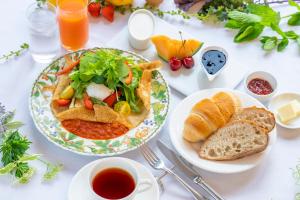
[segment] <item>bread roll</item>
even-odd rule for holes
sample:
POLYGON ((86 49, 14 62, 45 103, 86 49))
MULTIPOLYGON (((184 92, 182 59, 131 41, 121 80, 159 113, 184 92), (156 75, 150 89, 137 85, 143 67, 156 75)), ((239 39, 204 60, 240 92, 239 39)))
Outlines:
POLYGON ((184 132, 184 136, 183 136, 187 141, 192 142, 198 142, 198 141, 206 139, 211 133, 212 132, 216 130, 216 128, 210 126, 208 122, 200 115, 196 115, 198 114, 191 113, 188 117, 185 122, 184 132))
POLYGON ((203 99, 203 100, 197 103, 192 109, 192 113, 195 113, 201 115, 205 115, 209 120, 213 122, 213 123, 216 127, 220 127, 224 125, 225 125, 226 121, 219 109, 218 107, 212 100, 208 99, 203 99))
POLYGON ((240 100, 234 95, 232 93, 226 92, 219 92, 212 97, 213 100, 217 105, 224 116, 226 118, 230 117, 236 112, 240 110, 241 106, 240 100))
POLYGON ((208 137, 215 131, 219 128, 225 125, 230 119, 230 118, 237 109, 235 108, 240 106, 238 99, 232 94, 222 92, 215 94, 212 101, 212 99, 204 99, 194 105, 189 116, 185 121, 185 124, 183 134, 184 139, 190 142, 198 142, 204 140, 208 137))

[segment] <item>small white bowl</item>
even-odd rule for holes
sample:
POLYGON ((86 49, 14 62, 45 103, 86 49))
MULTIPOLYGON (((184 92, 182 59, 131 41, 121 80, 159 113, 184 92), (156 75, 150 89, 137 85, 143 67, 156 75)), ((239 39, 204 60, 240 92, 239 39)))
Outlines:
POLYGON ((254 97, 255 98, 262 102, 266 102, 270 100, 274 95, 277 91, 277 81, 275 77, 271 74, 267 72, 263 71, 256 71, 248 74, 244 80, 244 87, 247 93, 254 97), (273 89, 273 92, 269 94, 265 95, 259 95, 254 93, 248 89, 248 83, 253 79, 255 79, 256 78, 262 79, 268 81, 273 89))
POLYGON ((206 48, 202 50, 202 51, 200 55, 200 63, 209 81, 213 81, 225 68, 228 64, 229 62, 229 57, 227 51, 223 48, 216 46, 210 46, 206 48), (216 50, 221 52, 224 53, 225 57, 226 57, 226 61, 224 65, 217 73, 213 74, 213 75, 208 73, 205 67, 202 62, 202 58, 204 54, 208 51, 212 51, 210 50, 216 50))
POLYGON ((132 47, 138 50, 144 50, 148 48, 150 43, 150 39, 154 32, 155 28, 155 18, 153 14, 149 11, 145 9, 139 9, 132 13, 128 21, 129 42, 132 47))
POLYGON ((290 129, 300 129, 300 117, 297 118, 293 120, 286 124, 281 122, 278 115, 278 109, 282 106, 290 102, 291 101, 296 99, 296 100, 300 101, 300 94, 291 92, 287 92, 289 93, 282 93, 278 95, 277 95, 273 98, 271 100, 269 104, 268 108, 274 113, 276 121, 280 126, 290 129))

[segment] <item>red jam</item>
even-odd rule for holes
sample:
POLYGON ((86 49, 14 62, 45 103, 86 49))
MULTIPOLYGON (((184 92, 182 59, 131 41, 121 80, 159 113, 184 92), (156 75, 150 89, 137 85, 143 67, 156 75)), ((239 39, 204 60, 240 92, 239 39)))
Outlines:
POLYGON ((256 94, 261 95, 267 95, 273 92, 273 89, 271 85, 268 81, 262 79, 256 78, 254 79, 253 79, 249 82, 247 86, 250 91, 256 94))

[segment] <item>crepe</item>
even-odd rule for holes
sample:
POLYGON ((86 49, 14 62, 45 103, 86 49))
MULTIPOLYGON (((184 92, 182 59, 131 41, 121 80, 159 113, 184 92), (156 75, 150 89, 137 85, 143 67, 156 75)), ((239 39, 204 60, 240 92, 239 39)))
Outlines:
POLYGON ((52 99, 51 104, 51 108, 55 116, 57 117, 58 114, 67 110, 68 110, 68 107, 63 107, 59 106, 56 102, 57 99, 58 101, 61 92, 69 85, 71 81, 68 75, 62 75, 58 77, 58 82, 55 88, 52 99))
POLYGON ((137 89, 137 94, 138 96, 142 101, 145 107, 149 112, 150 108, 150 103, 151 87, 152 71, 148 70, 144 70, 140 81, 139 87, 137 89))
POLYGON ((51 107, 54 114, 60 121, 71 120, 76 119, 93 122, 109 123, 113 123, 117 122, 129 128, 137 127, 148 115, 150 111, 151 82, 152 78, 152 71, 158 69, 161 65, 161 61, 155 61, 148 63, 142 63, 138 66, 143 70, 142 74, 138 88, 136 90, 136 94, 140 100, 140 106, 141 112, 137 113, 132 113, 127 116, 123 116, 110 107, 105 105, 94 104, 93 110, 86 109, 84 105, 83 100, 73 98, 71 102, 70 106, 59 106, 56 102, 60 97, 61 92, 69 85, 70 85, 71 81, 68 75, 60 75, 52 98, 51 107))
POLYGON ((139 66, 142 70, 149 70, 151 71, 159 69, 162 65, 161 61, 159 60, 154 61, 145 63, 140 63, 139 66))
POLYGON ((87 121, 97 122, 96 115, 95 117, 95 112, 93 110, 89 110, 82 106, 83 107, 79 107, 68 109, 64 111, 57 114, 57 118, 61 121, 73 119, 78 119, 82 120, 87 121))

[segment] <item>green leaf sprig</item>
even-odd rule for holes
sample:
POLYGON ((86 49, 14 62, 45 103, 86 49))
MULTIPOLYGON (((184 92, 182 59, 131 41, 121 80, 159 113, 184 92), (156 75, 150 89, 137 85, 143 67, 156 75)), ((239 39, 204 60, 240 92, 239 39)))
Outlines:
POLYGON ((53 179, 62 169, 62 165, 54 165, 46 161, 41 160, 39 154, 33 154, 31 155, 27 153, 30 147, 31 142, 24 136, 18 130, 23 124, 17 121, 13 121, 14 116, 14 112, 6 112, 5 107, 0 104, 0 145, 1 161, 3 166, 0 169, 0 175, 10 174, 14 176, 17 182, 23 184, 28 183, 35 172, 34 168, 30 166, 29 162, 34 160, 38 160, 45 164, 47 168, 43 178, 44 181, 48 181, 53 179))
POLYGON ((15 51, 11 51, 7 54, 2 55, 2 57, 0 57, 0 61, 3 60, 4 62, 14 57, 17 57, 21 55, 29 48, 29 44, 25 43, 24 43, 19 47, 21 48, 15 51))
MULTIPOLYGON (((293 176, 295 180, 297 185, 300 185, 300 164, 299 164, 293 169, 291 170, 293 170, 292 173, 293 176)), ((300 193, 296 193, 295 198, 295 200, 300 200, 300 193)))
POLYGON ((299 26, 300 24, 300 5, 294 1, 292 0, 288 0, 289 5, 294 7, 297 8, 298 12, 296 12, 285 17, 289 17, 288 24, 288 25, 293 26, 299 26))
MULTIPOLYGON (((234 38, 234 42, 239 43, 247 41, 251 41, 259 37, 265 28, 267 27, 269 28, 278 34, 278 36, 261 36, 260 40, 262 47, 265 51, 270 51, 276 48, 278 52, 283 51, 288 45, 291 39, 295 41, 300 45, 300 41, 299 36, 296 32, 292 31, 284 31, 280 28, 279 24, 281 20, 280 14, 268 6, 264 5, 254 4, 249 4, 247 7, 247 12, 233 11, 228 13, 229 19, 225 25, 226 28, 233 29, 240 29, 234 38)), ((289 0, 290 4, 299 6, 295 1, 289 0)))

